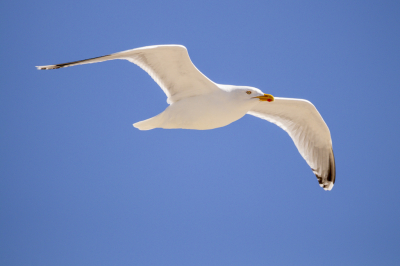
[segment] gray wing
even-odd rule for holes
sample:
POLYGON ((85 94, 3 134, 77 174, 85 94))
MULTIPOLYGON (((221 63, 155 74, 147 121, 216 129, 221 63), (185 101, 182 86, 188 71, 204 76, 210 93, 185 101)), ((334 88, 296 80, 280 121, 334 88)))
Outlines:
POLYGON ((335 168, 335 163, 330 132, 325 122, 313 104, 308 101, 299 99, 281 98, 275 97, 274 101, 269 103, 265 102, 259 102, 248 114, 264 119, 277 125, 287 132, 294 142, 299 152, 306 161, 318 179, 320 186, 326 190, 331 190, 335 182, 336 171, 335 168))
POLYGON ((55 69, 84 64, 94 63, 117 59, 125 59, 137 65, 147 72, 157 83, 168 97, 167 102, 172 103, 178 101, 183 98, 210 93, 219 89, 215 83, 209 79, 197 69, 191 61, 186 48, 180 45, 161 45, 157 46, 151 46, 134 49, 94 58, 66 63, 53 65, 41 66, 36 67, 41 70, 55 69))

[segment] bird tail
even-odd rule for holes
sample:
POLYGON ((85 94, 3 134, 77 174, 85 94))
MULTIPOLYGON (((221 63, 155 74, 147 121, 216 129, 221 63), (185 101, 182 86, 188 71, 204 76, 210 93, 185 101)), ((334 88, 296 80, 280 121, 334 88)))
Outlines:
POLYGON ((139 129, 140 130, 150 130, 155 128, 159 128, 161 123, 161 119, 162 113, 160 113, 160 114, 151 118, 133 124, 134 127, 139 129))

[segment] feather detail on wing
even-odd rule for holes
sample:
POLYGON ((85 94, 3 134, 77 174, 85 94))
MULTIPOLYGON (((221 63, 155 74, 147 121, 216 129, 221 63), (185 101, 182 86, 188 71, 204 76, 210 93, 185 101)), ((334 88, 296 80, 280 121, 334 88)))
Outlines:
POLYGON ((287 132, 294 142, 299 152, 309 165, 316 176, 321 187, 327 190, 331 190, 335 182, 336 171, 335 168, 335 163, 330 132, 325 122, 315 107, 308 101, 299 99, 281 98, 275 97, 275 101, 270 103, 266 102, 259 102, 248 114, 264 119, 277 125, 287 132))
POLYGON ((167 102, 171 104, 183 98, 209 93, 219 89, 216 84, 209 79, 197 69, 191 61, 186 48, 180 45, 161 45, 157 46, 151 46, 134 49, 94 58, 55 65, 41 66, 36 67, 41 70, 55 69, 84 64, 94 63, 117 59, 125 59, 137 65, 147 72, 157 83, 168 97, 167 102))

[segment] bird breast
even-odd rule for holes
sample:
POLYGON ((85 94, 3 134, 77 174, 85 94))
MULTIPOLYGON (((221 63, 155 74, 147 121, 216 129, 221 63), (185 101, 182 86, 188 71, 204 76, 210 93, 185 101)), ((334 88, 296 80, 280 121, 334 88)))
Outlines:
POLYGON ((225 126, 241 118, 250 110, 251 106, 242 102, 233 99, 227 95, 218 93, 218 95, 210 94, 191 97, 183 99, 170 105, 164 112, 160 114, 160 118, 161 122, 159 127, 169 129, 175 128, 192 129, 204 130, 208 129, 212 129, 225 126))

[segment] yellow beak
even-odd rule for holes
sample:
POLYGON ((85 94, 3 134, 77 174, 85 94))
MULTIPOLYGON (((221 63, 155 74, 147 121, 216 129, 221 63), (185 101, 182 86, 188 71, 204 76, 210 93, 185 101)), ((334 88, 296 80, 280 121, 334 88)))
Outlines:
POLYGON ((270 102, 274 101, 274 97, 272 95, 268 94, 264 94, 263 96, 251 97, 253 98, 257 98, 261 101, 266 101, 270 102))

